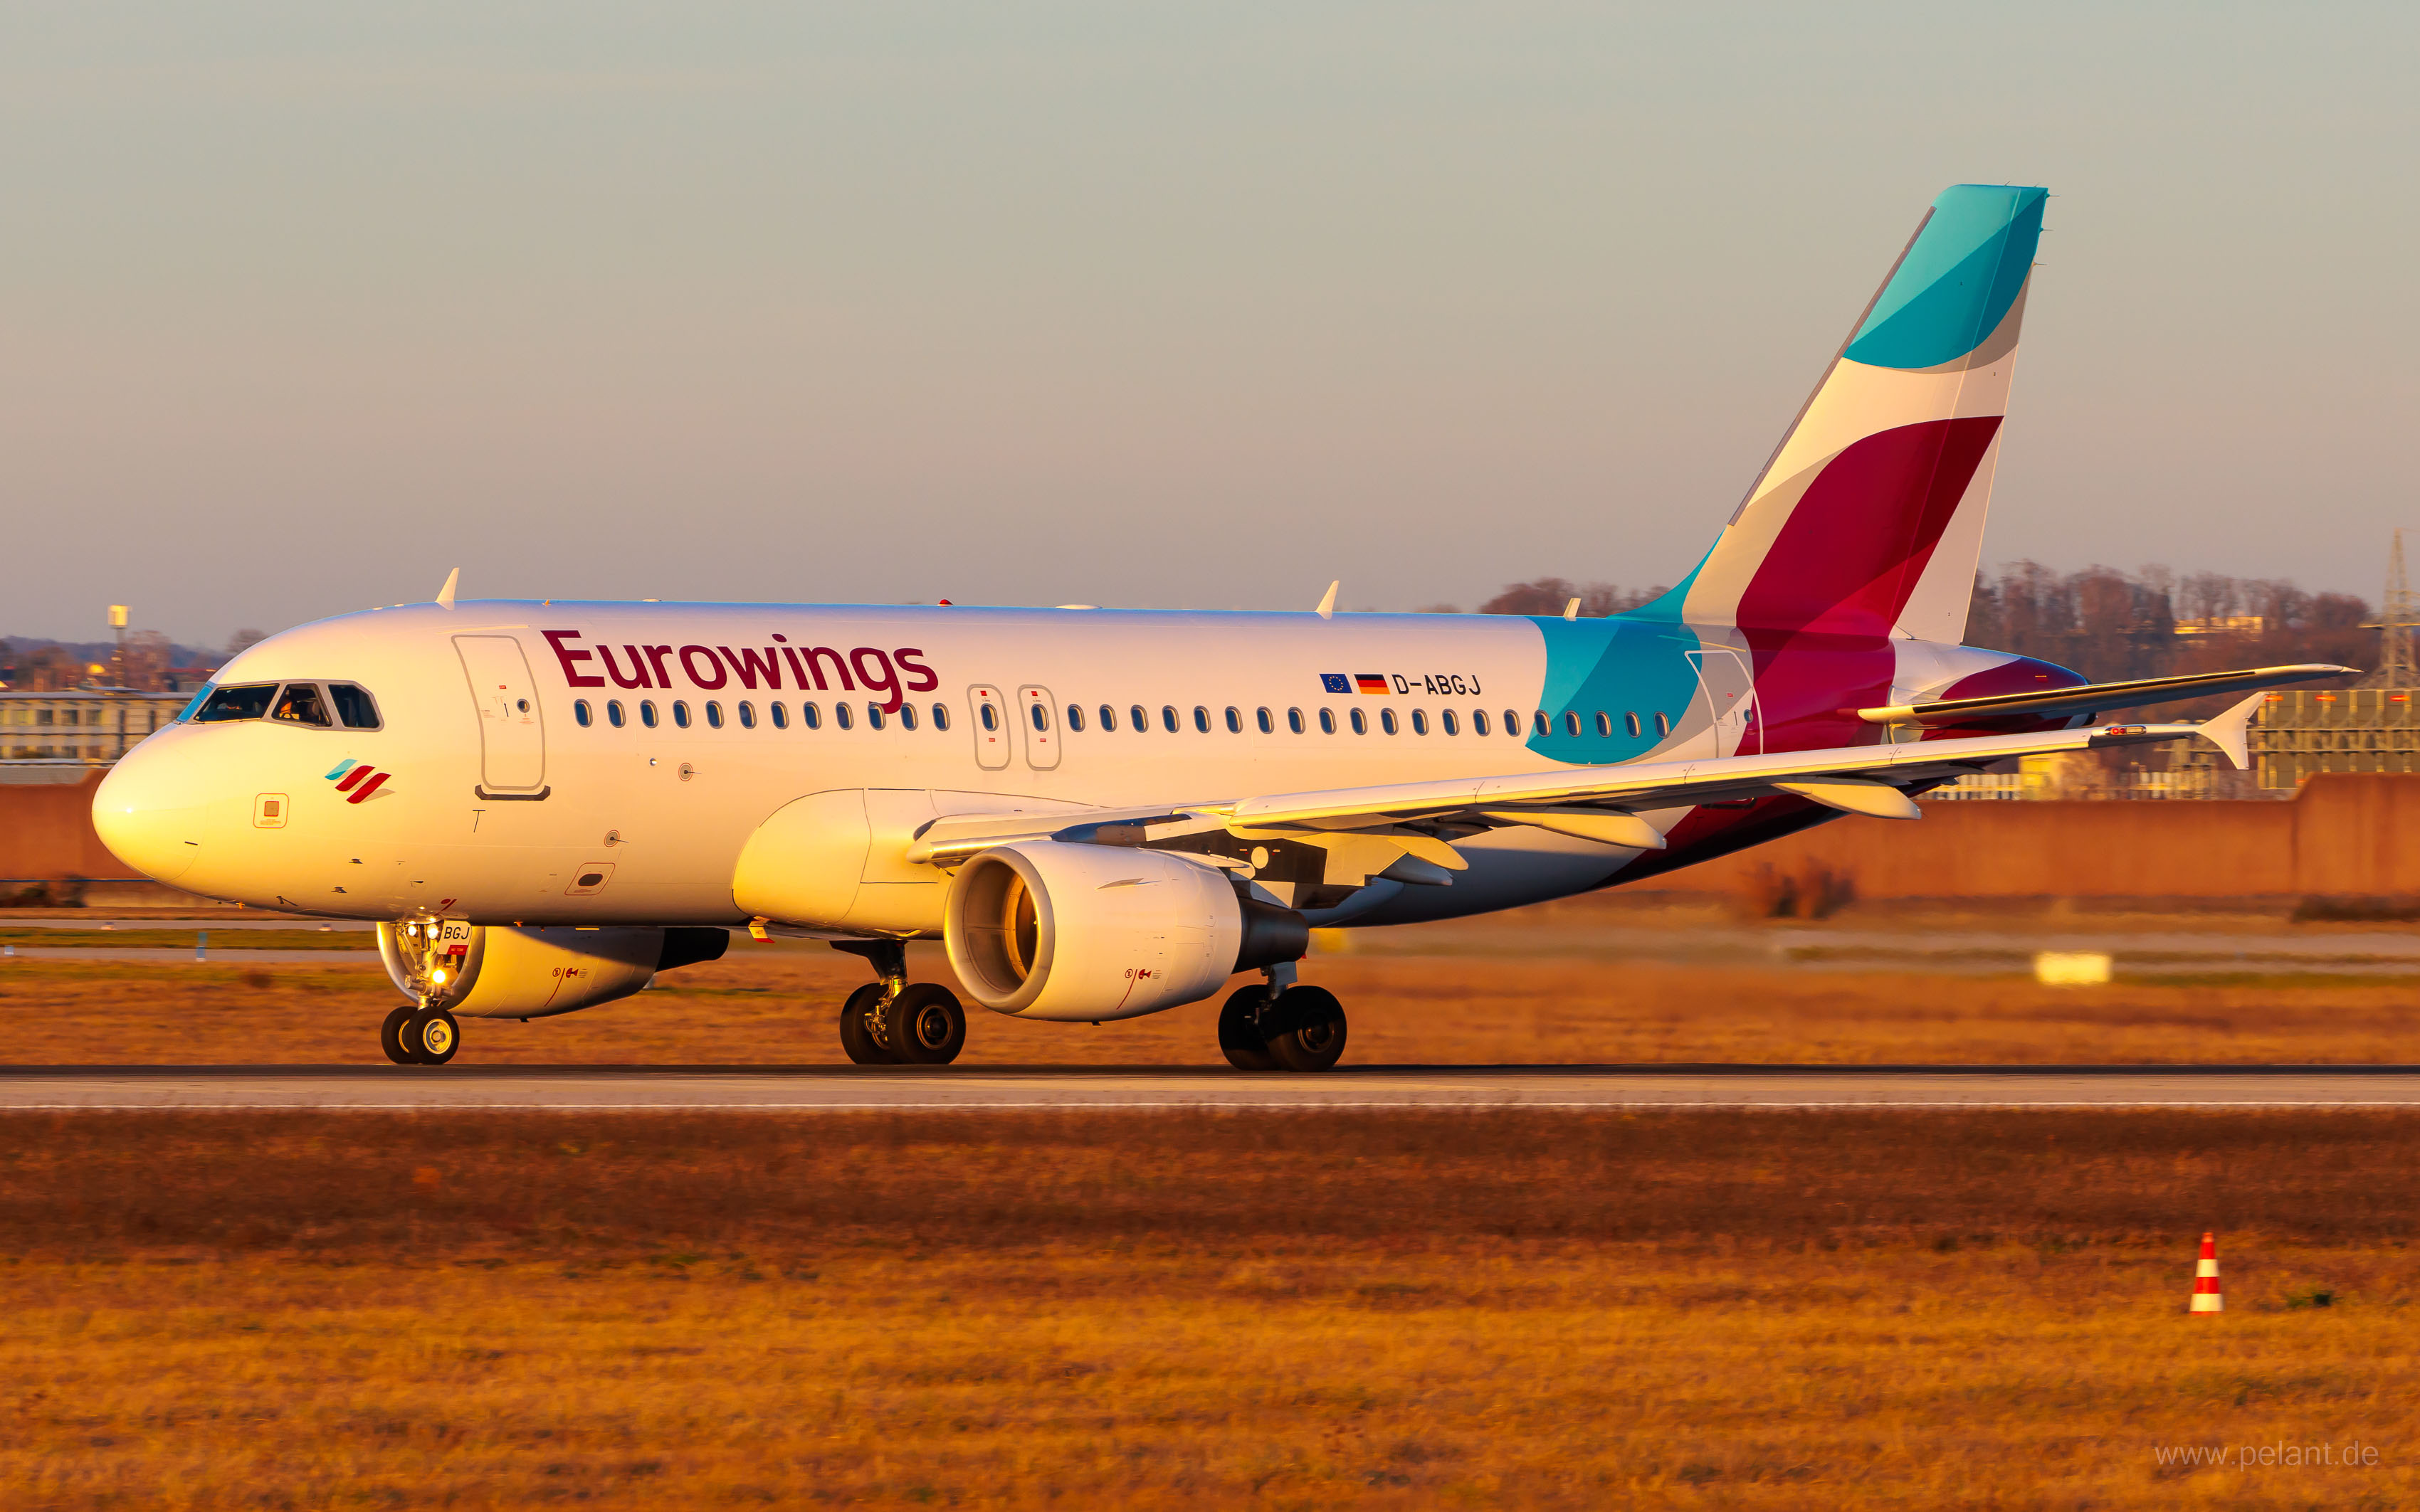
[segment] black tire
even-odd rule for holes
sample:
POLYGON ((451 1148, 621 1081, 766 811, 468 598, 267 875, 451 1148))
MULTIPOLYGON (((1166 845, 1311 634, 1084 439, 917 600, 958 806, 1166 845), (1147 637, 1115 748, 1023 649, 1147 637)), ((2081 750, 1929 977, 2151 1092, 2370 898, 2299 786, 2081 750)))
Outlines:
POLYGON ((842 1045, 852 1063, 860 1065, 887 1065, 896 1063, 888 1046, 876 1038, 869 1017, 880 1002, 885 984, 875 982, 862 985, 851 993, 840 1010, 839 1026, 842 1045))
POLYGON ((957 998, 948 989, 936 983, 910 984, 892 1005, 889 1020, 894 1052, 901 1064, 943 1066, 954 1061, 964 1046, 967 1026, 966 1014, 957 998))
POLYGON ((1239 1071, 1265 1072, 1277 1069, 1277 1063, 1259 1030, 1258 1017, 1268 989, 1264 985, 1241 988, 1229 997, 1220 1011, 1218 1027, 1219 1047, 1230 1064, 1239 1071))
POLYGON ((413 1012, 402 1034, 405 1044, 419 1064, 444 1065, 453 1058, 459 1047, 458 1025, 454 1016, 442 1010, 413 1012))
POLYGON ((1288 1071, 1300 1072, 1326 1072, 1335 1065, 1345 1049, 1347 1035, 1346 1016, 1339 1000, 1324 988, 1304 984, 1290 988, 1278 998, 1270 1017, 1280 1031, 1269 1038, 1268 1049, 1278 1065, 1288 1071))
POLYGON ((384 1019, 380 1031, 380 1045, 389 1061, 398 1064, 416 1064, 417 1058, 403 1042, 404 1027, 417 1011, 411 1004, 396 1008, 384 1019))

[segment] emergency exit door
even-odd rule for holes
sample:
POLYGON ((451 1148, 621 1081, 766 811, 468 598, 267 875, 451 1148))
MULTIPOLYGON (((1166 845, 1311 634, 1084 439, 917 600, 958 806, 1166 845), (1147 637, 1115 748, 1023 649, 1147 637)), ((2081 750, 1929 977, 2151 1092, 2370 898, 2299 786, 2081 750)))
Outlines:
POLYGON ((545 797, 545 744, 542 716, 535 687, 520 644, 511 636, 463 635, 454 637, 479 720, 482 759, 481 797, 545 797))

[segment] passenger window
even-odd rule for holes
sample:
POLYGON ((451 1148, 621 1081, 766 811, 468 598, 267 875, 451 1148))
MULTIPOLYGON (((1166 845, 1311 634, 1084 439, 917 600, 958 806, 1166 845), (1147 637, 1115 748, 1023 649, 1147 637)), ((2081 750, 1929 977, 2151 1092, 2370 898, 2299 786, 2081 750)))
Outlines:
POLYGON ((723 710, 719 701, 707 701, 705 705, 705 712, 707 725, 711 728, 720 729, 723 727, 724 721, 723 710))
POLYGON ((1354 707, 1349 712, 1349 721, 1353 733, 1357 735, 1366 734, 1368 727, 1364 712, 1360 707, 1354 707))
POLYGON ((1030 722, 1033 730, 1039 733, 1048 731, 1047 709, 1044 704, 1037 702, 1029 706, 1030 722))
POLYGON ((1133 705, 1129 711, 1131 726, 1137 733, 1146 733, 1149 727, 1148 717, 1142 705, 1133 705))
POLYGON ((1083 711, 1080 705, 1071 703, 1066 710, 1066 719, 1069 730, 1074 733, 1082 733, 1085 728, 1083 711))
POLYGON ((1115 711, 1109 705, 1101 705, 1098 710, 1100 727, 1104 732, 1112 733, 1116 730, 1115 711))
POLYGON ((1449 736, 1459 734, 1459 727, 1456 714, 1450 709, 1442 710, 1440 717, 1444 732, 1449 736))
POLYGON ((1428 732, 1428 721, 1424 711, 1416 707, 1411 713, 1410 718, 1413 731, 1416 734, 1425 735, 1428 732))
POLYGON ((586 700, 578 700, 574 702, 573 710, 576 724, 582 728, 591 727, 593 720, 591 705, 586 700))
POLYGON ((835 725, 845 732, 853 728, 853 716, 850 706, 845 702, 836 702, 833 710, 835 725))
POLYGON ((987 701, 979 705, 979 719, 985 732, 996 732, 999 726, 998 716, 995 706, 987 701))
POLYGON ((349 683, 328 684, 328 691, 338 719, 348 729, 379 729, 381 723, 371 695, 360 686, 349 683))
POLYGON ((898 717, 904 730, 912 731, 917 728, 917 713, 914 705, 903 702, 898 711, 898 717))
POLYGON ((675 701, 672 706, 673 717, 676 727, 686 729, 691 725, 691 714, 689 706, 685 701, 675 701))
POLYGON ((1333 736, 1337 732, 1337 725, 1332 709, 1324 707, 1319 710, 1318 718, 1320 726, 1324 733, 1333 736))
POLYGON ((1173 705, 1165 705, 1161 712, 1164 728, 1169 733, 1176 733, 1179 728, 1178 713, 1173 705))
POLYGON ((1659 712, 1654 717, 1654 727, 1658 736, 1666 736, 1669 734, 1671 727, 1668 716, 1659 712))
POLYGON ((755 708, 751 701, 741 701, 735 706, 739 725, 746 730, 755 728, 757 722, 755 708))
POLYGON ((1274 733, 1274 722, 1271 712, 1266 706, 1261 706, 1256 713, 1256 725, 1261 733, 1274 733))
POLYGON ((1577 711, 1567 711, 1564 717, 1564 723, 1567 734, 1573 737, 1581 735, 1581 719, 1577 711))
POLYGON ((1225 723, 1231 733, 1242 733, 1242 721, 1239 710, 1233 706, 1228 706, 1225 710, 1225 723))
POLYGON ((802 701, 799 709, 799 715, 803 726, 810 731, 820 729, 822 720, 820 706, 813 702, 802 701))
POLYGON ((870 701, 867 705, 867 723, 870 730, 879 731, 885 728, 885 717, 883 705, 870 701))
POLYGON ((1517 738, 1521 735, 1523 725, 1521 717, 1516 711, 1506 709, 1503 716, 1503 725, 1508 735, 1517 738))
POLYGON ((788 729, 789 719, 785 705, 779 701, 768 702, 768 711, 771 724, 777 730, 788 729))
POLYGON ((1489 716, 1484 709, 1473 710, 1471 717, 1472 729, 1475 735, 1485 736, 1491 733, 1489 716))
POLYGON ((1536 736, 1542 738, 1548 736, 1552 733, 1548 717, 1544 711, 1539 710, 1533 712, 1533 732, 1536 736))
POLYGON ((1193 721, 1198 733, 1208 733, 1210 729, 1210 721, 1207 707, 1196 705, 1193 711, 1193 721))
POLYGON ((1289 708, 1287 717, 1290 732, 1296 734, 1305 733, 1305 726, 1303 717, 1299 708, 1289 708))
POLYGON ((930 709, 935 729, 939 732, 947 732, 950 727, 950 715, 947 706, 937 702, 930 709))
POLYGON ((193 718, 195 723, 231 722, 264 718, 277 691, 277 684, 264 684, 222 687, 209 694, 193 718))
POLYGON ((608 722, 611 727, 618 729, 626 726, 626 715, 624 707, 618 701, 609 701, 606 706, 606 714, 608 722))
POLYGON ((1597 734, 1602 737, 1610 737, 1612 733, 1612 724, 1610 717, 1606 712, 1601 710, 1596 712, 1594 718, 1597 734))
POLYGON ((272 720, 323 728, 330 727, 333 723, 326 707, 326 702, 316 684, 288 684, 273 705, 270 717, 272 720))
POLYGON ((1636 712, 1626 712, 1623 717, 1627 734, 1635 739, 1641 734, 1641 726, 1639 718, 1636 712))
POLYGON ((1381 727, 1384 733, 1391 736, 1399 733, 1398 719, 1391 707, 1381 710, 1380 715, 1381 727))
POLYGON ((652 701, 642 701, 640 704, 640 713, 643 725, 650 730, 659 726, 659 716, 657 708, 652 701))

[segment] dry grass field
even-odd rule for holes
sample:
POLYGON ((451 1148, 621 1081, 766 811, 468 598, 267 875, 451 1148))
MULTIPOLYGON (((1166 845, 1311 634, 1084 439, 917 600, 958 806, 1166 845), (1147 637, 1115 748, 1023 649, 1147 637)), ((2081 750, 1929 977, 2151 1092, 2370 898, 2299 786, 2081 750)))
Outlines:
POLYGON ((0 1504, 14 1508, 1030 1505, 1897 1507, 2401 1506, 2420 1497, 2420 1258, 2408 1246, 2420 1203, 2419 1119, 2392 1114, 1937 1113, 959 1116, 12 1116, 0 1121, 0 1504), (2369 1444, 2366 1465, 2163 1466, 2164 1447, 2369 1444), (2215 1319, 2184 1315, 2195 1240, 2221 1231, 2229 1311, 2215 1319))
MULTIPOLYGON (((2045 989, 2024 977, 1678 965, 1573 956, 1313 956, 1304 976, 1338 992, 1353 1016, 1346 1064, 1556 1062, 2399 1062, 2420 1060, 2419 991, 2407 981, 2311 977, 2117 983, 2104 988, 2045 989)), ((375 1026, 398 998, 376 964, 74 963, 23 957, 0 963, 0 1063, 380 1062, 375 1026)), ((832 1022, 841 997, 868 976, 861 962, 820 949, 752 946, 742 938, 725 960, 664 974, 657 990, 581 1013, 535 1022, 465 1021, 462 1063, 835 1064, 843 1061, 832 1022)), ((1022 1023, 974 1010, 962 1064, 1216 1065, 1215 1001, 1103 1027, 1022 1023)), ((919 978, 950 980, 938 949, 914 949, 919 978)))

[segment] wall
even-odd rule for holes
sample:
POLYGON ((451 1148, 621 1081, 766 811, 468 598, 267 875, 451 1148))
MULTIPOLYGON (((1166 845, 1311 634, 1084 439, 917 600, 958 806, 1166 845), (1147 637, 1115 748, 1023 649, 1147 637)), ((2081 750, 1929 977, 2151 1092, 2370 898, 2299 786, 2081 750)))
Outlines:
POLYGON ((1823 869, 1842 879, 1857 898, 1967 897, 2234 897, 2270 895, 2420 895, 2420 846, 2401 843, 2404 836, 2420 836, 2420 775, 2323 774, 2310 779, 2292 801, 1926 802, 1922 820, 1907 822, 1848 817, 1756 849, 1671 872, 1659 886, 1717 892, 1752 888, 1767 872, 1797 877, 1823 869))
POLYGON ((136 874, 108 852, 92 828, 90 814, 92 800, 105 768, 95 768, 79 781, 0 782, 0 879, 59 879, 72 876, 123 878, 136 874))

